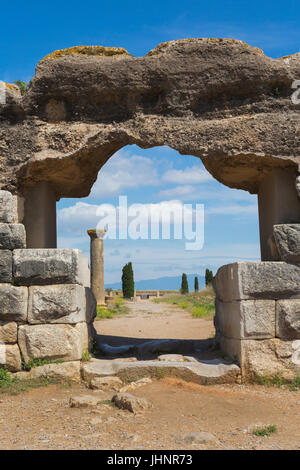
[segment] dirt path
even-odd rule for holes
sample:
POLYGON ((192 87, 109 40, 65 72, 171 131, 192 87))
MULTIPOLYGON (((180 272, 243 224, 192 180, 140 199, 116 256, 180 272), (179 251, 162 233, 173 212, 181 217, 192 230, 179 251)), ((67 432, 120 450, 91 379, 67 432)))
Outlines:
POLYGON ((194 318, 188 313, 171 304, 161 303, 156 303, 150 300, 143 300, 136 302, 126 302, 131 312, 128 314, 110 319, 101 320, 94 323, 99 335, 103 336, 103 340, 113 344, 109 339, 114 336, 119 337, 147 339, 191 339, 195 340, 200 339, 206 339, 213 336, 214 332, 214 327, 211 320, 199 318, 194 318))
MULTIPOLYGON (((300 449, 300 391, 292 392, 288 390, 249 385, 202 386, 172 378, 164 378, 129 392, 134 395, 145 398, 153 404, 152 408, 139 415, 134 415, 103 403, 94 408, 69 408, 69 400, 71 396, 91 395, 100 396, 102 400, 110 400, 115 392, 92 391, 79 384, 68 387, 64 385, 52 385, 38 389, 33 389, 16 396, 0 393, 0 449, 179 449, 300 449), (214 441, 204 444, 189 444, 183 441, 184 434, 201 431, 214 435, 214 441), (261 426, 273 424, 277 425, 278 430, 269 437, 256 437, 249 429, 258 424, 261 426)), ((214 332, 212 322, 202 319, 194 319, 188 314, 168 305, 144 301, 130 304, 131 313, 122 317, 96 322, 97 331, 108 337, 112 335, 141 338, 180 338, 185 339, 206 338, 214 332)))
POLYGON ((165 378, 130 392, 134 395, 143 397, 152 402, 153 408, 140 415, 136 415, 104 404, 92 409, 85 409, 70 408, 68 403, 71 396, 91 394, 107 399, 112 397, 113 392, 88 391, 83 386, 77 385, 70 388, 54 385, 26 392, 16 396, 0 395, 0 449, 193 449, 300 449, 300 392, 254 386, 234 385, 207 387, 172 379, 165 378), (187 444, 182 441, 183 434, 202 431, 215 435, 215 441, 205 444, 187 444), (257 437, 244 429, 259 423, 264 424, 276 424, 279 430, 269 437, 257 437))

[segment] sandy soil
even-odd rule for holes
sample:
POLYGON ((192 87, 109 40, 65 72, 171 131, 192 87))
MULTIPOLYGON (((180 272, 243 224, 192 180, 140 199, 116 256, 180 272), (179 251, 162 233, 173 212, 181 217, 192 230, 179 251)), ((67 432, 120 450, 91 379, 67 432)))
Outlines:
POLYGON ((126 343, 125 339, 134 338, 141 340, 146 339, 190 339, 194 340, 212 338, 214 334, 214 329, 212 321, 206 319, 194 318, 188 313, 174 305, 163 303, 157 304, 150 300, 142 300, 138 302, 127 302, 127 305, 130 309, 130 313, 119 317, 97 321, 95 325, 97 332, 101 337, 102 341, 112 345, 126 343))
MULTIPOLYGON (((146 398, 153 404, 152 408, 139 415, 134 415, 127 411, 121 411, 104 403, 94 408, 69 408, 69 400, 71 396, 90 394, 110 400, 115 392, 90 391, 80 384, 69 387, 62 385, 52 385, 38 389, 33 389, 16 396, 0 393, 0 449, 203 449, 300 449, 300 392, 249 385, 202 386, 172 378, 164 378, 129 392, 134 395, 146 398), (207 444, 184 444, 182 437, 185 433, 204 431, 215 435, 215 441, 207 444), (247 430, 257 424, 263 425, 276 424, 279 430, 269 437, 257 437, 247 430)), ((96 322, 97 331, 107 336, 115 335, 142 338, 207 338, 213 331, 212 323, 202 319, 194 319, 188 314, 168 306, 147 302, 133 305, 130 315, 110 320, 96 322)))
POLYGON ((100 405, 95 409, 82 409, 70 408, 68 404, 70 397, 88 393, 110 398, 113 393, 87 391, 83 386, 77 385, 67 389, 59 385, 50 385, 44 388, 29 391, 17 396, 0 395, 0 449, 192 449, 300 449, 300 392, 257 386, 230 385, 206 387, 169 378, 165 378, 135 390, 131 393, 145 398, 153 403, 153 408, 140 415, 136 415, 107 405, 100 405), (178 443, 178 436, 197 431, 209 432, 215 436, 216 441, 208 444, 188 444, 178 443), (269 437, 257 437, 244 430, 248 427, 259 423, 264 424, 276 424, 279 430, 269 437))

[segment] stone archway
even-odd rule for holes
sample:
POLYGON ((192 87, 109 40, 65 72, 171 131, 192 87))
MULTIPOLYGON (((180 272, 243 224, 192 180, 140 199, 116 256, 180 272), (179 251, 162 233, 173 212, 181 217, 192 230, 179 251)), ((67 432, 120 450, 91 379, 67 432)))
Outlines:
MULTIPOLYGON (((62 197, 79 197, 88 195, 100 169, 110 156, 125 145, 134 144, 144 148, 166 145, 184 154, 200 157, 209 172, 219 181, 231 187, 259 194, 260 226, 262 261, 294 260, 293 256, 285 258, 274 242, 273 225, 300 222, 300 205, 296 188, 299 166, 300 118, 300 106, 291 100, 292 84, 300 75, 300 54, 276 60, 265 56, 263 52, 242 42, 228 39, 185 39, 162 44, 144 57, 135 58, 122 48, 78 47, 51 53, 39 63, 27 94, 22 98, 14 87, 6 86, 6 103, 0 106, 0 118, 2 122, 0 133, 2 165, 0 176, 0 187, 25 199, 25 225, 27 232, 28 247, 40 248, 55 247, 55 201, 62 197)), ((299 295, 298 283, 298 266, 278 263, 271 272, 278 270, 288 284, 291 277, 296 285, 294 289, 284 285, 268 286, 257 294, 250 293, 246 300, 256 299, 265 300, 299 295)), ((267 354, 285 339, 274 335, 267 354)), ((237 284, 243 282, 244 271, 237 270, 237 284)), ((244 337, 239 337, 236 344, 240 351, 244 337)), ((242 353, 237 352, 240 363, 246 363, 242 353)), ((275 303, 271 316, 275 323, 275 303)), ((245 315, 238 310, 239 321, 245 315)), ((233 281, 232 271, 226 282, 233 281)), ((240 302, 243 298, 239 297, 230 300, 240 302)), ((251 315, 258 316, 254 308, 251 315)))

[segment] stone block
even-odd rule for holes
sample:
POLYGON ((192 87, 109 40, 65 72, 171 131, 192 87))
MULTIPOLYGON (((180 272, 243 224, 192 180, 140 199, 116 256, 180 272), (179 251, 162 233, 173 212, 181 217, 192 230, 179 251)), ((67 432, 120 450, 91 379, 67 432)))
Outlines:
POLYGON ((223 266, 219 269, 213 281, 213 285, 218 299, 227 302, 235 300, 260 299, 278 299, 294 297, 295 298, 300 298, 300 266, 283 262, 239 262, 223 266))
POLYGON ((54 324, 36 325, 24 325, 19 327, 18 336, 18 341, 21 352, 26 363, 30 358, 37 359, 42 359, 72 361, 80 360, 84 351, 88 349, 88 325, 85 323, 79 323, 75 326, 71 325, 54 324))
POLYGON ((242 375, 247 376, 259 375, 264 376, 273 376, 280 373, 285 379, 291 379, 299 375, 300 369, 300 341, 282 341, 277 338, 261 340, 240 340, 221 337, 220 342, 221 350, 229 357, 237 361, 242 370, 242 375))
POLYGON ((20 372, 16 373, 16 377, 21 380, 29 380, 39 378, 49 378, 63 381, 67 379, 76 382, 80 382, 81 377, 80 370, 80 361, 67 361, 69 362, 47 364, 42 366, 32 368, 29 372, 20 372))
POLYGON ((56 284, 58 285, 36 286, 29 287, 28 318, 28 322, 31 324, 53 323, 74 324, 85 321, 89 323, 94 317, 96 306, 93 302, 94 298, 87 288, 77 284, 56 284))
POLYGON ((91 275, 89 265, 88 258, 82 257, 82 265, 83 285, 86 287, 91 287, 91 281, 90 283, 91 275))
POLYGON ((10 322, 0 321, 0 343, 11 343, 13 344, 17 342, 17 323, 13 322, 10 322))
POLYGON ((300 299, 289 299, 287 300, 280 300, 276 302, 276 336, 282 339, 300 339, 300 299))
POLYGON ((75 249, 54 249, 18 249, 13 251, 13 275, 16 283, 23 285, 40 285, 63 284, 83 284, 82 261, 82 251, 75 249))
POLYGON ((17 287, 10 284, 0 284, 0 297, 1 301, 0 312, 0 321, 7 321, 26 322, 27 318, 27 311, 28 291, 28 287, 17 287))
POLYGON ((0 222, 5 223, 17 223, 18 221, 18 211, 17 196, 12 195, 9 191, 1 190, 0 191, 0 222))
POLYGON ((14 372, 21 371, 22 367, 20 352, 19 348, 17 344, 12 345, 8 344, 1 344, 1 341, 0 343, 0 367, 6 367, 10 372, 14 372))
POLYGON ((10 283, 12 280, 12 252, 8 250, 0 250, 0 283, 10 283))
POLYGON ((274 225, 273 229, 274 233, 274 236, 278 252, 281 260, 284 261, 298 263, 300 262, 300 224, 281 224, 279 225, 274 225))
POLYGON ((247 300, 228 302, 224 302, 217 300, 216 303, 216 321, 218 333, 228 338, 243 339, 259 339, 275 337, 275 300, 247 300))
POLYGON ((10 224, 0 223, 0 249, 14 250, 15 249, 26 248, 26 239, 25 228, 23 224, 10 224))

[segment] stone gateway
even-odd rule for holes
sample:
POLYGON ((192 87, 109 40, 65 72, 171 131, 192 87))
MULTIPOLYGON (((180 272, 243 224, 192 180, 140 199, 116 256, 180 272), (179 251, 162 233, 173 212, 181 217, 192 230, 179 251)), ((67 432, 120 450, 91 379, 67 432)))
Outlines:
POLYGON ((133 57, 125 49, 94 46, 82 46, 54 52, 39 62, 27 93, 22 98, 17 87, 5 84, 5 100, 0 105, 0 299, 3 307, 0 314, 0 362, 12 371, 21 370, 21 352, 24 359, 43 358, 79 361, 83 352, 91 343, 92 325, 96 304, 86 279, 87 265, 79 251, 56 249, 56 201, 63 197, 82 197, 88 195, 100 169, 113 154, 126 145, 135 144, 143 148, 166 145, 180 152, 200 158, 207 169, 217 180, 232 188, 243 189, 258 195, 261 250, 262 263, 236 263, 220 268, 214 282, 216 293, 216 338, 224 352, 239 363, 245 376, 254 373, 283 373, 289 376, 295 375, 299 369, 300 235, 299 168, 300 160, 300 105, 291 99, 294 81, 300 78, 300 53, 279 59, 269 58, 260 50, 237 40, 225 39, 185 39, 162 44, 143 57, 133 57))

